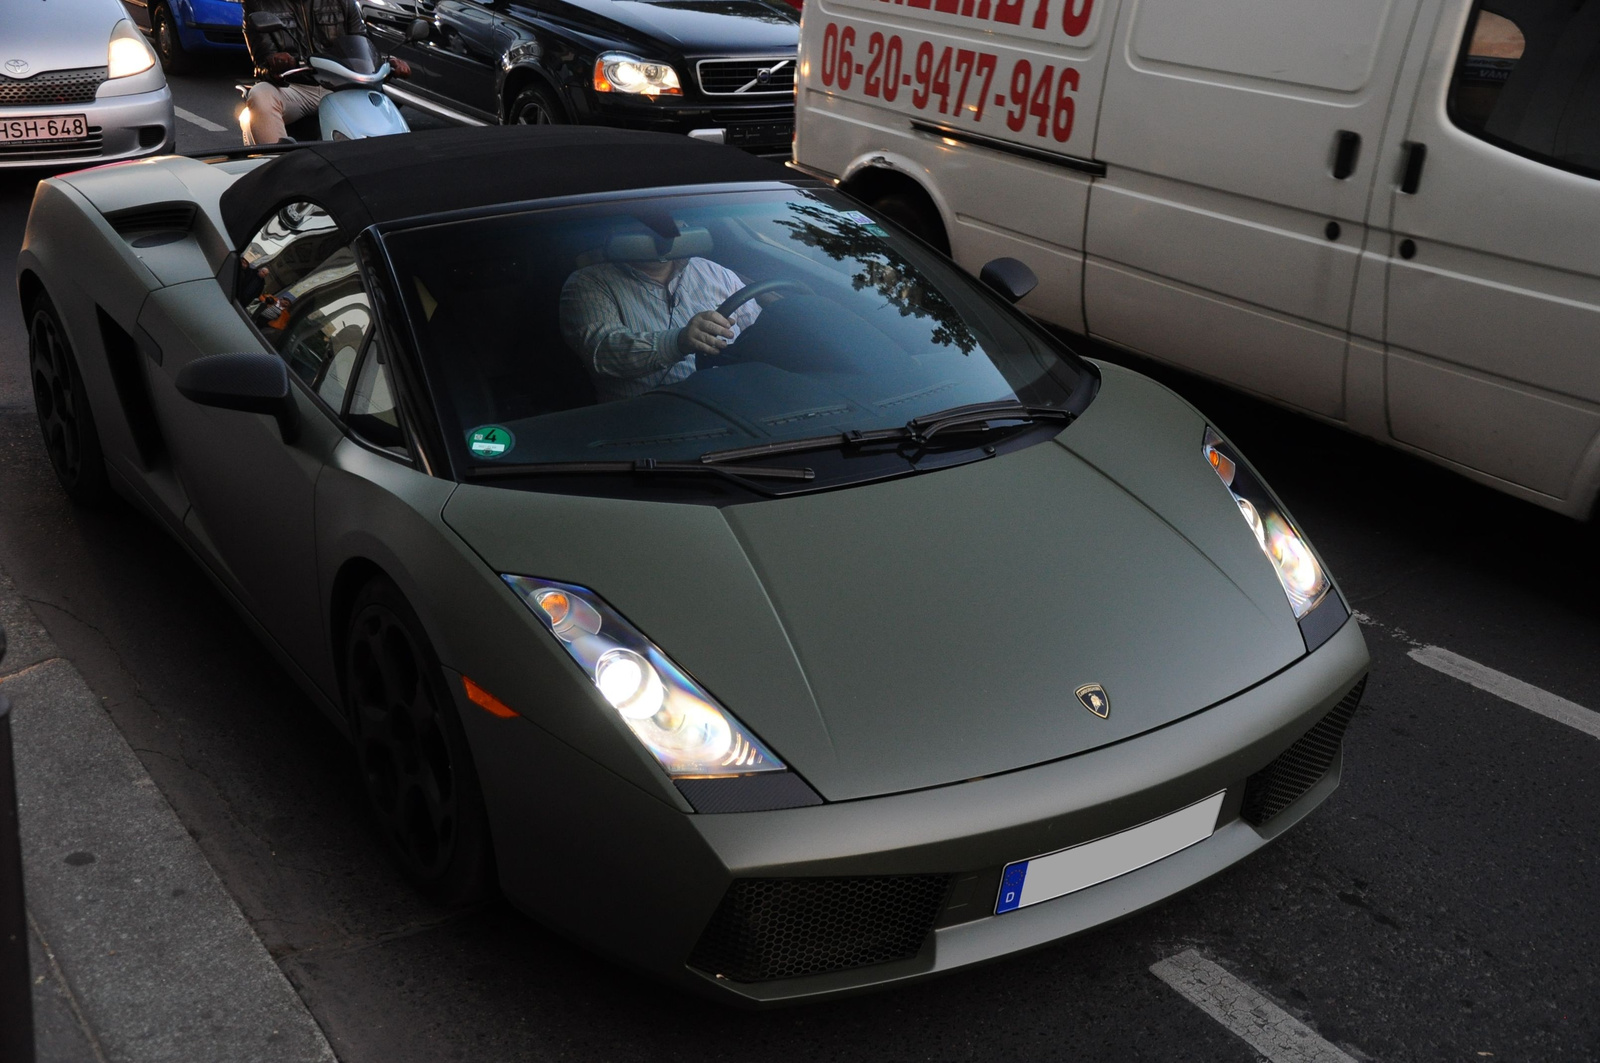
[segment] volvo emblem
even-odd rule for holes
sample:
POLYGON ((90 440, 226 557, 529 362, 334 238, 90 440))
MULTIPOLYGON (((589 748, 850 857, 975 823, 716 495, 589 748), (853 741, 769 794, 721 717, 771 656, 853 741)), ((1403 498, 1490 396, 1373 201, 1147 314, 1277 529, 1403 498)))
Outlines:
POLYGON ((10 59, 3 64, 8 74, 19 77, 25 74, 30 68, 30 64, 24 60, 18 59, 10 59))
POLYGON ((1109 697, 1104 688, 1099 683, 1090 683, 1080 687, 1075 692, 1076 696, 1084 708, 1102 719, 1109 718, 1109 697))

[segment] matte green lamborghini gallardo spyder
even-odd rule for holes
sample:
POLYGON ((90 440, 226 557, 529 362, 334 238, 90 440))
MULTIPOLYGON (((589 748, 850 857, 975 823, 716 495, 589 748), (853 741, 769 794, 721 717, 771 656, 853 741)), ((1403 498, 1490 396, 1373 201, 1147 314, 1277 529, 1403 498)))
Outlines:
POLYGON ((913 979, 1043 944, 1159 902, 1259 849, 1330 795, 1369 661, 1359 628, 1299 528, 1242 456, 1191 407, 1142 375, 1077 357, 1011 306, 1033 283, 1025 263, 997 259, 977 279, 832 188, 737 151, 664 135, 541 126, 450 130, 209 160, 175 157, 67 174, 39 186, 18 268, 40 424, 62 486, 83 503, 119 492, 184 542, 307 690, 351 738, 377 823, 417 886, 446 901, 499 889, 525 912, 657 977, 746 1004, 810 999, 913 979))

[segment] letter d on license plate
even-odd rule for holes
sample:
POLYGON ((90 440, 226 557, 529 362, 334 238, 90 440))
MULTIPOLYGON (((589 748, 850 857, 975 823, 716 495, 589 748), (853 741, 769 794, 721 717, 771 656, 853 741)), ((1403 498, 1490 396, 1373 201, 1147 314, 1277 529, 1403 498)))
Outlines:
POLYGON ((1224 790, 1170 814, 1130 829, 1050 854, 1006 865, 995 908, 997 914, 1060 897, 1146 866, 1212 836, 1225 794, 1224 790))

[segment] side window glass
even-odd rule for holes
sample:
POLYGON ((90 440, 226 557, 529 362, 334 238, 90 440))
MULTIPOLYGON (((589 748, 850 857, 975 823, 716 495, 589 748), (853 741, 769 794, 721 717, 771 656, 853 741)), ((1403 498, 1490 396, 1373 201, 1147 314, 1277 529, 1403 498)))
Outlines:
POLYGON ((345 418, 352 430, 376 445, 392 449, 403 449, 405 444, 381 342, 375 336, 361 364, 345 418))
POLYGON ((363 289, 354 250, 344 243, 330 214, 315 204, 305 202, 286 205, 269 218, 242 254, 237 298, 271 345, 281 354, 292 370, 334 409, 340 409, 372 322, 370 300, 363 289))
POLYGON ((1449 112, 1455 124, 1467 132, 1520 154, 1593 176, 1600 176, 1600 3, 1553 3, 1548 0, 1488 0, 1480 3, 1469 26, 1449 98, 1449 112))

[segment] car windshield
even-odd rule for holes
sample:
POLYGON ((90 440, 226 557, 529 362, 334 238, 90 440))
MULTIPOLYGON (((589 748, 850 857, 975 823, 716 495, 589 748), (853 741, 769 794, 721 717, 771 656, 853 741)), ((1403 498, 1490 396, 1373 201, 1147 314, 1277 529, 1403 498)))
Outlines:
POLYGON ((384 240, 456 463, 471 478, 487 466, 590 462, 696 462, 718 451, 903 426, 915 418, 969 404, 1005 401, 1069 414, 1085 403, 1091 372, 992 294, 927 247, 887 230, 879 220, 836 192, 776 185, 749 190, 658 195, 426 224, 387 233, 384 240))

